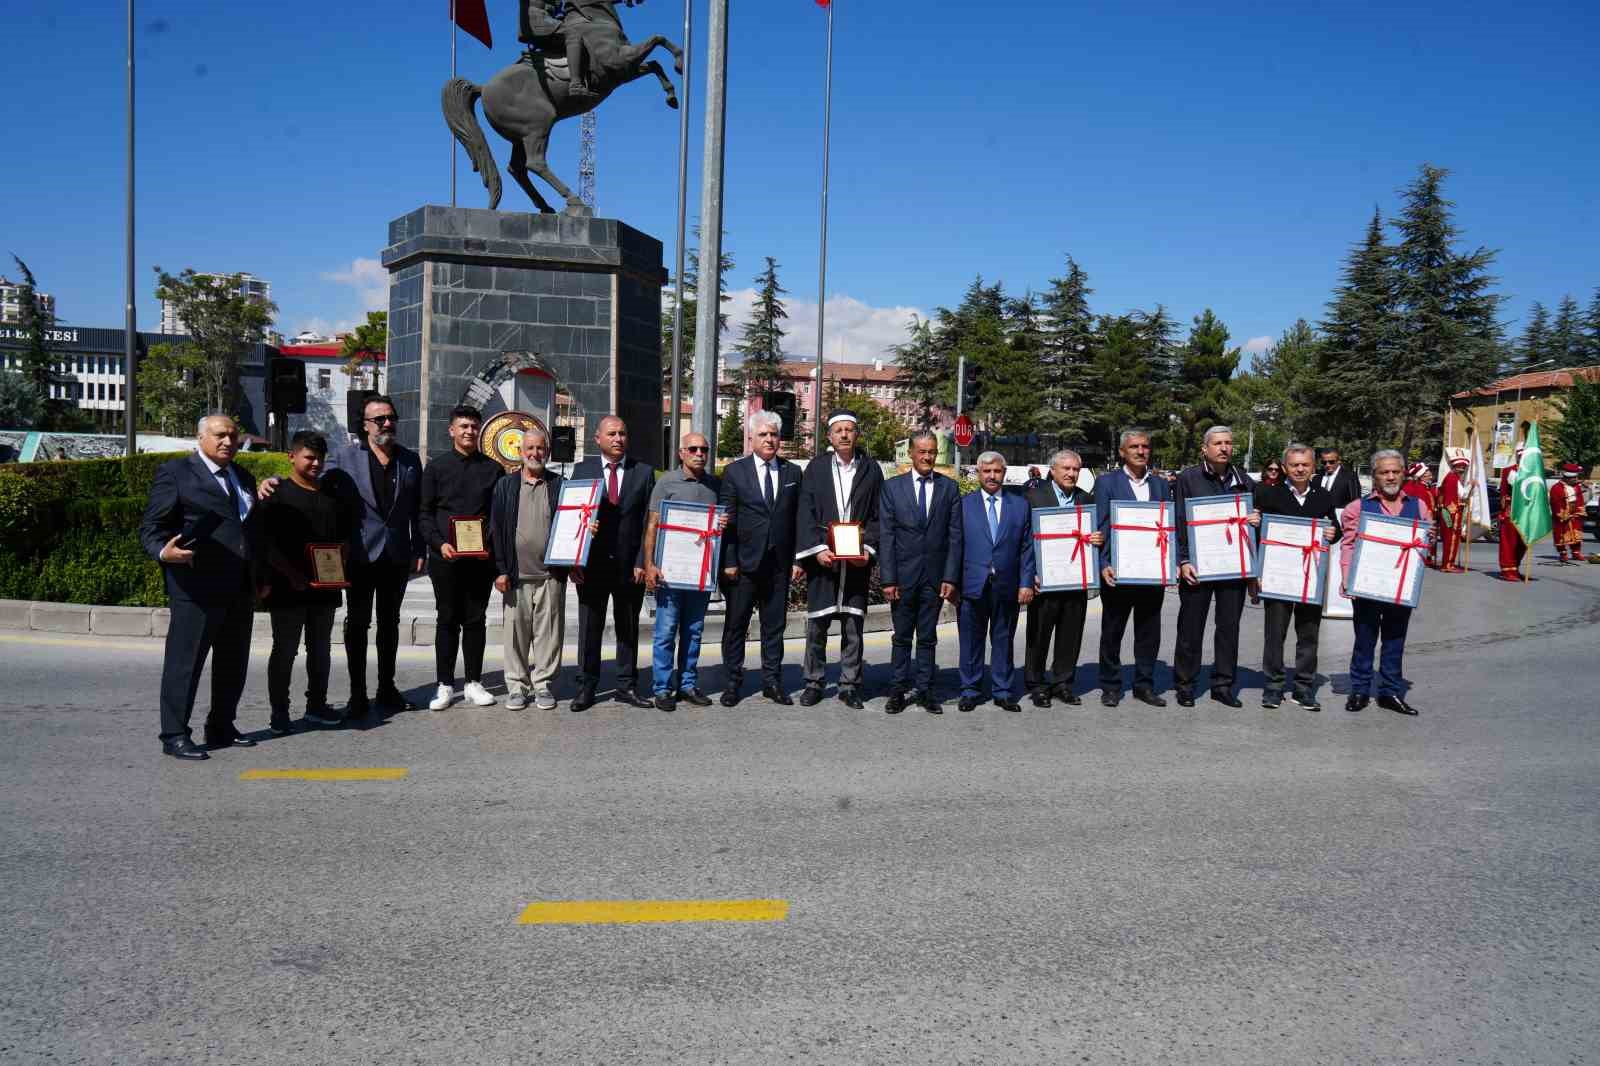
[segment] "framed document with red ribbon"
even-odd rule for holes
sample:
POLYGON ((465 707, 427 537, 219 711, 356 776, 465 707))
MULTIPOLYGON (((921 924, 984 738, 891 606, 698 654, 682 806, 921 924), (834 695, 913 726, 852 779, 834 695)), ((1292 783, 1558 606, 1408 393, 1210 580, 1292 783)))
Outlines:
POLYGON ((662 501, 656 536, 654 564, 658 572, 658 583, 669 588, 710 593, 715 585, 722 540, 718 518, 728 510, 709 504, 667 499, 662 501))
POLYGON ((1242 580, 1255 574, 1254 530, 1247 523, 1253 504, 1247 494, 1229 494, 1216 496, 1192 498, 1185 501, 1185 519, 1189 563, 1193 566, 1197 581, 1242 580))
POLYGON ((1347 592, 1352 598, 1369 599, 1413 608, 1419 605, 1428 543, 1429 524, 1417 519, 1394 517, 1362 511, 1354 549, 1346 579, 1347 592))
POLYGON ((1340 545, 1336 544, 1330 549, 1326 571, 1326 584, 1322 617, 1326 619, 1351 619, 1354 615, 1354 603, 1345 592, 1345 574, 1342 549, 1340 545))
POLYGON ((1177 555, 1175 511, 1171 501, 1135 501, 1113 500, 1110 504, 1110 523, 1108 529, 1109 564, 1112 568, 1118 585, 1170 585, 1177 581, 1177 555))
POLYGON ((1096 512, 1092 506, 1069 505, 1034 509, 1031 514, 1038 587, 1040 592, 1080 591, 1099 588, 1098 549, 1089 541, 1096 529, 1096 512))
POLYGON ((1324 604, 1329 550, 1327 538, 1329 529, 1338 527, 1325 518, 1313 519, 1285 515, 1263 514, 1255 577, 1260 583, 1260 597, 1319 606, 1324 604))
POLYGON ((563 481, 544 560, 544 566, 581 567, 586 564, 593 537, 590 527, 598 512, 603 483, 598 479, 563 481))

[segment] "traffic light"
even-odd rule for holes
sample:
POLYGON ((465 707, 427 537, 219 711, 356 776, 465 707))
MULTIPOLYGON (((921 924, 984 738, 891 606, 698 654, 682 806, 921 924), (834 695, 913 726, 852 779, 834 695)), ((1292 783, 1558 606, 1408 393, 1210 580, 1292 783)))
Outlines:
POLYGON ((764 392, 761 400, 765 410, 778 415, 781 421, 780 440, 793 440, 797 410, 797 398, 793 392, 764 392))
POLYGON ((302 361, 292 357, 276 356, 269 360, 269 405, 271 410, 278 413, 305 413, 307 409, 307 394, 305 368, 302 361))
POLYGON ((970 412, 976 409, 979 401, 979 371, 973 360, 965 359, 961 364, 964 375, 961 394, 962 412, 970 412))

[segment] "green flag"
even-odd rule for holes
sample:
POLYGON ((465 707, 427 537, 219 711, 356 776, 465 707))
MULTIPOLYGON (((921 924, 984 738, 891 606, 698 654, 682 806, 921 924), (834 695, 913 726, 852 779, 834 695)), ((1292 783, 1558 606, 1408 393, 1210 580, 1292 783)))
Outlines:
POLYGON ((1513 498, 1511 508, 1511 521, 1526 544, 1531 545, 1549 535, 1552 530, 1552 516, 1544 473, 1544 464, 1537 425, 1530 426, 1519 467, 1511 483, 1513 498))

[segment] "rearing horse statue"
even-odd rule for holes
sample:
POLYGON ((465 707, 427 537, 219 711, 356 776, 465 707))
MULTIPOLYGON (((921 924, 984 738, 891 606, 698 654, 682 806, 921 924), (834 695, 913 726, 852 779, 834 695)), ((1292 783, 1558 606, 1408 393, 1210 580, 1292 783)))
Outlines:
MULTIPOLYGON (((442 107, 447 124, 466 151, 489 194, 489 209, 497 209, 503 192, 498 167, 476 117, 475 103, 481 98, 484 115, 491 127, 512 145, 508 172, 542 213, 554 211, 531 180, 530 172, 538 175, 565 199, 568 214, 588 214, 588 208, 550 169, 545 156, 554 123, 593 110, 619 86, 653 73, 659 80, 671 109, 679 106, 674 87, 659 63, 646 57, 659 45, 675 56, 674 70, 683 73, 683 52, 666 37, 656 34, 637 46, 629 43, 615 8, 618 0, 566 0, 560 32, 579 36, 590 60, 589 83, 592 93, 572 94, 567 59, 530 49, 519 61, 501 70, 481 87, 463 78, 450 79, 442 90, 442 107)), ((638 0, 624 0, 630 7, 638 0)))

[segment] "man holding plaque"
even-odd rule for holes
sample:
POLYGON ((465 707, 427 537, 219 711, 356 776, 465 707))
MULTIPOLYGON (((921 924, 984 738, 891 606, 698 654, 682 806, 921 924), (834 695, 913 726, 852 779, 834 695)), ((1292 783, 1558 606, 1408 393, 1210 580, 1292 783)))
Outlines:
MULTIPOLYGON (((1154 668, 1159 649, 1165 584, 1117 584, 1115 568, 1106 561, 1101 570, 1101 634, 1097 661, 1103 706, 1117 707, 1123 692, 1121 648, 1130 614, 1134 623, 1133 647, 1135 660, 1133 697, 1150 706, 1166 707, 1166 700, 1154 692, 1154 668)), ((1171 494, 1168 480, 1149 469, 1151 446, 1149 433, 1139 428, 1122 431, 1119 443, 1121 466, 1095 480, 1096 530, 1109 536, 1112 501, 1167 502, 1170 513, 1171 494)), ((1166 532, 1157 530, 1156 537, 1166 537, 1166 532)))
MULTIPOLYGON (((1025 647, 1025 682, 1034 707, 1050 708, 1052 694, 1070 706, 1082 703, 1072 688, 1087 610, 1088 587, 1037 593, 1028 608, 1025 647), (1050 682, 1045 681, 1046 656, 1052 657, 1050 682)), ((1027 499, 1033 510, 1073 506, 1088 510, 1095 508, 1093 496, 1076 485, 1083 465, 1079 453, 1065 448, 1052 457, 1047 478, 1028 490, 1027 499)), ((1048 546, 1059 546, 1069 555, 1079 553, 1079 559, 1104 544, 1104 534, 1095 528, 1095 517, 1079 526, 1093 530, 1085 539, 1072 532, 1062 534, 1060 541, 1035 541, 1035 560, 1048 546)), ((1090 577, 1097 576, 1095 568, 1089 568, 1090 577)), ((1035 567, 1042 574, 1042 564, 1035 567)))
POLYGON ((961 505, 963 558, 958 625, 960 653, 960 712, 970 712, 977 706, 984 667, 984 643, 988 640, 992 701, 1004 711, 1021 712, 1013 691, 1015 626, 1020 608, 1034 598, 1035 568, 1029 505, 1024 497, 1003 492, 1006 461, 1000 453, 989 451, 979 455, 976 466, 981 490, 967 495, 961 505))
POLYGON ((422 533, 430 547, 429 572, 435 594, 437 617, 435 648, 437 688, 429 709, 443 712, 454 700, 454 670, 459 647, 465 680, 463 696, 477 706, 490 706, 496 701, 480 682, 486 641, 487 609, 497 572, 490 556, 488 522, 494 489, 504 472, 500 464, 477 448, 482 415, 472 406, 458 406, 451 411, 448 431, 453 449, 430 460, 422 476, 420 518, 422 533))
POLYGON ((491 538, 497 575, 493 586, 505 597, 503 644, 508 710, 523 711, 531 698, 538 709, 551 710, 557 705, 552 687, 560 670, 564 633, 567 568, 544 565, 564 479, 545 465, 551 450, 546 432, 536 426, 525 430, 518 450, 523 463, 517 476, 501 478, 494 488, 490 511, 491 538))
POLYGON ((327 451, 326 439, 319 433, 299 430, 289 441, 290 475, 260 507, 266 567, 258 580, 258 590, 270 613, 273 636, 267 676, 271 732, 284 736, 291 731, 289 709, 291 676, 303 634, 307 656, 306 720, 319 725, 336 725, 340 718, 327 707, 331 632, 342 589, 348 586, 344 564, 354 529, 353 508, 323 488, 320 482, 327 451))
POLYGON ((1199 673, 1206 621, 1214 598, 1216 605, 1213 666, 1210 681, 1211 699, 1231 708, 1243 707, 1233 691, 1237 662, 1239 627, 1246 596, 1247 576, 1202 582, 1192 561, 1195 537, 1186 520, 1185 500, 1230 495, 1239 499, 1240 525, 1231 531, 1235 538, 1247 538, 1261 517, 1253 508, 1254 481, 1232 462, 1233 436, 1228 426, 1212 426, 1202 437, 1202 462, 1180 472, 1174 490, 1179 570, 1179 602, 1178 630, 1174 658, 1174 679, 1179 706, 1195 706, 1194 686, 1199 673))
POLYGON ((963 554, 959 488, 955 481, 934 471, 939 441, 933 432, 925 429, 914 432, 908 441, 912 470, 886 480, 880 495, 880 580, 893 617, 893 681, 885 709, 888 714, 900 714, 907 705, 920 705, 930 714, 944 713, 934 691, 937 628, 942 602, 956 600, 963 554), (914 637, 915 641, 915 677, 912 666, 914 637))
MULTIPOLYGON (((1345 706, 1346 712, 1359 712, 1369 705, 1373 683, 1374 655, 1381 640, 1377 682, 1378 706, 1412 717, 1420 713, 1404 699, 1405 685, 1402 674, 1404 647, 1413 607, 1364 597, 1353 597, 1354 642, 1349 671, 1351 691, 1345 706)), ((1346 505, 1341 516, 1343 530, 1342 555, 1347 582, 1364 512, 1414 521, 1420 530, 1427 530, 1432 517, 1426 502, 1401 491, 1406 469, 1402 455, 1396 450, 1380 450, 1372 456, 1373 493, 1346 505)))
POLYGON ((851 709, 862 709, 863 637, 871 559, 877 555, 879 538, 879 498, 884 479, 878 463, 857 452, 858 417, 851 411, 838 410, 829 415, 827 432, 833 453, 820 455, 809 463, 802 477, 796 523, 797 558, 805 572, 807 583, 807 633, 804 665, 805 686, 799 701, 802 706, 814 706, 821 700, 826 676, 826 641, 831 622, 837 617, 841 633, 841 662, 838 699, 851 709))
POLYGON ((678 452, 680 469, 664 474, 654 485, 650 498, 644 549, 646 588, 656 596, 652 659, 654 703, 658 710, 671 713, 679 700, 701 707, 712 703, 698 687, 698 660, 706 610, 717 575, 720 556, 720 533, 727 523, 726 512, 719 519, 717 511, 720 482, 706 471, 710 448, 703 434, 685 434, 678 452), (674 521, 669 509, 663 523, 664 501, 679 501, 709 507, 703 516, 696 508, 692 525, 674 521), (665 549, 671 549, 673 565, 669 567, 665 549), (663 549, 658 565, 658 544, 663 549))
MULTIPOLYGON (((1267 597, 1264 607, 1265 623, 1263 670, 1266 680, 1262 706, 1269 708, 1280 707, 1286 686, 1292 690, 1292 702, 1310 712, 1322 710, 1314 696, 1322 605, 1267 597), (1282 652, 1290 621, 1294 623, 1296 644, 1293 676, 1286 677, 1282 652)), ((1261 485, 1255 495, 1255 508, 1265 515, 1277 515, 1316 520, 1318 542, 1307 548, 1303 566, 1308 579, 1316 573, 1314 564, 1317 554, 1339 538, 1339 518, 1331 495, 1313 480, 1314 452, 1310 446, 1296 443, 1287 446, 1282 458, 1285 480, 1275 485, 1261 485)))

